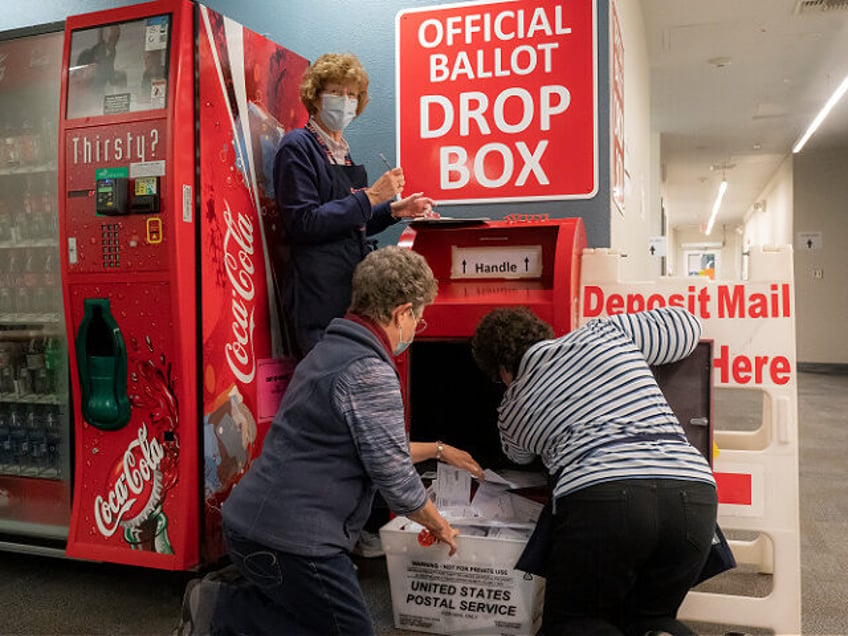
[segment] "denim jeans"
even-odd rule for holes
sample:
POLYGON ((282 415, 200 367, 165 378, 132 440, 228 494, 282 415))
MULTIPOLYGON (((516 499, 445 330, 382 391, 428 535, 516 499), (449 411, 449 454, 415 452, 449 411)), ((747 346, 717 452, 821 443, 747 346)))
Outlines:
POLYGON ((717 494, 714 486, 700 482, 665 479, 629 479, 598 484, 557 499, 551 561, 548 567, 543 620, 544 636, 564 634, 626 634, 641 635, 651 630, 664 631, 677 635, 694 633, 675 618, 679 607, 707 559, 716 522, 717 494))
POLYGON ((247 581, 242 585, 222 584, 215 607, 212 623, 212 634, 278 634, 288 636, 369 636, 374 633, 370 613, 360 587, 355 566, 347 553, 324 558, 305 557, 281 552, 254 542, 231 532, 225 531, 225 539, 231 560, 247 581))

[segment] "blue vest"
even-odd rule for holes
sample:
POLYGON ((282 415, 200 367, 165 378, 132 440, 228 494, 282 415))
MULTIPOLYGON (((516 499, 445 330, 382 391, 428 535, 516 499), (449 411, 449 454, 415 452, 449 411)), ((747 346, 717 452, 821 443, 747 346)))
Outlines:
POLYGON ((292 554, 319 557, 351 550, 370 513, 375 487, 363 467, 346 422, 333 406, 333 392, 337 377, 353 362, 366 357, 379 358, 395 368, 393 361, 375 335, 365 327, 344 319, 333 319, 324 337, 298 366, 264 442, 261 454, 233 490, 223 506, 223 520, 226 528, 256 542, 292 554))

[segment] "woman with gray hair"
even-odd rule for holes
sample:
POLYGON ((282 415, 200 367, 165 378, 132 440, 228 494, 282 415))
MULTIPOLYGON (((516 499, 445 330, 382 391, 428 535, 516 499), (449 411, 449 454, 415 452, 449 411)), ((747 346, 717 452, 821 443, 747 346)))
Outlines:
POLYGON ((233 585, 209 578, 191 582, 185 596, 182 634, 261 633, 340 635, 372 635, 373 627, 350 553, 371 510, 373 495, 378 489, 392 510, 421 524, 455 553, 457 533, 430 502, 414 465, 406 435, 400 384, 393 357, 405 350, 423 323, 422 312, 436 297, 437 283, 423 256, 399 247, 386 247, 369 254, 354 271, 352 304, 346 316, 332 320, 323 338, 297 367, 258 457, 223 506, 223 526, 230 557, 248 584, 233 585))

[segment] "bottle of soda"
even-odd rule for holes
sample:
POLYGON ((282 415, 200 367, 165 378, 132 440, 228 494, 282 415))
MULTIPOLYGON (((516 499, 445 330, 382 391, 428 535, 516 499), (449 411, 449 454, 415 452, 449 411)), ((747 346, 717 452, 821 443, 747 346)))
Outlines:
POLYGON ((27 227, 27 238, 34 240, 41 239, 44 233, 43 224, 45 220, 42 210, 42 198, 36 189, 36 185, 32 175, 26 175, 22 201, 27 227))
POLYGON ((10 356, 8 359, 4 359, 0 365, 0 394, 11 394, 15 393, 15 384, 16 376, 14 364, 10 356))
MULTIPOLYGON (((15 309, 18 314, 29 314, 31 310, 31 298, 26 287, 22 286, 18 286, 15 291, 15 299, 14 303, 15 309)), ((22 320, 24 318, 18 318, 22 320)))
POLYGON ((22 120, 19 139, 21 162, 22 164, 31 165, 38 163, 42 159, 41 140, 28 117, 24 116, 22 120))
POLYGON ((29 369, 24 365, 18 369, 17 386, 17 393, 22 396, 27 396, 32 394, 32 376, 29 369))
POLYGON ((29 451, 28 444, 28 437, 23 418, 17 409, 13 407, 9 416, 9 422, 11 443, 12 461, 12 472, 15 474, 21 474, 23 467, 28 460, 29 451))
POLYGON ((58 228, 57 197, 55 187, 54 179, 49 176, 53 173, 45 173, 41 193, 41 207, 45 216, 45 230, 46 234, 45 238, 54 239, 58 239, 58 228))
POLYGON ((0 249, 0 317, 7 316, 14 312, 14 302, 12 292, 13 287, 8 269, 9 269, 9 259, 14 250, 8 250, 0 249))
POLYGON ((0 192, 0 243, 8 242, 12 240, 12 215, 9 209, 8 201, 5 192, 0 192))
POLYGON ((26 314, 31 312, 31 295, 29 286, 33 275, 32 269, 34 265, 29 250, 18 253, 15 266, 16 272, 14 275, 15 281, 15 309, 18 314, 26 314))
POLYGON ((45 255, 43 267, 44 271, 41 287, 43 292, 42 312, 47 313, 57 313, 57 300, 58 295, 59 283, 59 275, 57 271, 56 256, 52 250, 48 250, 45 255))
POLYGON ((9 407, 5 404, 0 402, 0 475, 9 472, 9 467, 12 462, 12 448, 11 431, 9 421, 9 407))
POLYGON ((55 118, 47 117, 42 117, 40 129, 42 139, 41 144, 43 159, 45 162, 56 161, 58 153, 58 135, 57 124, 55 118))
POLYGON ((5 164, 9 167, 16 167, 20 165, 20 139, 16 122, 9 118, 4 125, 2 136, 0 140, 4 146, 3 157, 5 164))
POLYGON ((47 441, 42 412, 40 405, 31 405, 27 412, 27 420, 26 420, 29 450, 30 454, 26 473, 37 476, 45 469, 47 460, 47 441))
POLYGON ((32 443, 32 432, 35 427, 35 421, 34 406, 31 404, 27 404, 23 413, 23 422, 24 432, 26 436, 26 451, 21 462, 21 474, 32 476, 35 472, 33 462, 34 461, 32 443))
POLYGON ((33 391, 35 394, 44 396, 51 393, 51 389, 47 370, 45 367, 41 367, 33 372, 33 391))
POLYGON ((47 395, 59 393, 60 389, 59 381, 60 377, 60 371, 63 367, 63 350, 61 346, 61 342, 59 338, 51 336, 46 341, 44 353, 44 364, 47 376, 47 386, 45 392, 47 395))
POLYGON ((16 290, 18 283, 18 259, 17 254, 18 250, 9 250, 5 266, 5 271, 0 271, 0 277, 5 279, 5 288, 11 300, 9 304, 4 303, 2 313, 17 313, 17 297, 16 290))
POLYGON ((7 315, 14 312, 15 299, 10 288, 4 284, 2 280, 0 280, 0 307, 4 308, 0 311, 0 315, 6 314, 7 315))
POLYGON ((34 200, 32 190, 32 185, 31 176, 28 174, 26 179, 22 184, 20 195, 20 206, 18 220, 18 236, 19 240, 27 240, 35 238, 34 231, 34 200))
POLYGON ((45 347, 46 339, 42 338, 34 337, 30 339, 26 353, 26 365, 31 370, 36 370, 45 366, 45 347))
POLYGON ((60 413, 58 405, 47 405, 44 417, 44 424, 46 448, 45 472, 47 476, 56 477, 61 477, 61 451, 62 437, 60 429, 60 413))

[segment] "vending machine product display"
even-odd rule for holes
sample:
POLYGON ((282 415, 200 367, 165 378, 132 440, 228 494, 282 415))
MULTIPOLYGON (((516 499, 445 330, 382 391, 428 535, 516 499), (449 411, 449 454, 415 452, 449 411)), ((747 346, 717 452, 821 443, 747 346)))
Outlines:
POLYGON ((74 414, 74 489, 67 552, 72 557, 180 570, 217 560, 223 553, 220 531, 220 505, 258 452, 293 365, 279 330, 274 252, 281 228, 274 208, 270 170, 275 145, 285 130, 305 124, 306 114, 299 101, 297 84, 308 61, 204 6, 184 0, 158 1, 69 18, 66 22, 59 136, 60 234, 74 414))
POLYGON ((67 536, 71 508, 70 435, 65 331, 59 272, 59 245, 56 207, 57 127, 63 36, 60 25, 47 25, 0 35, 0 546, 29 542, 48 550, 61 549, 67 536))

